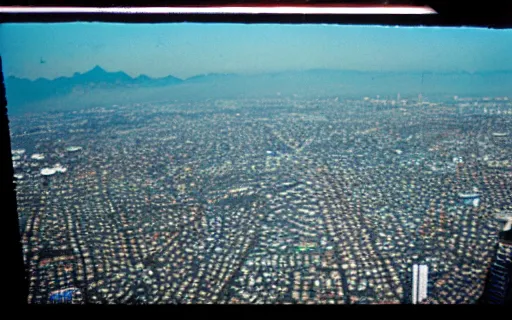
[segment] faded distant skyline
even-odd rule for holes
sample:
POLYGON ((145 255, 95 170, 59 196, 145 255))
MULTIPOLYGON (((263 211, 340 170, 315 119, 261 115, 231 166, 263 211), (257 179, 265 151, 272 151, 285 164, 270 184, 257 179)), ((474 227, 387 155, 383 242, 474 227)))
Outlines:
POLYGON ((129 24, 97 23, 68 23, 64 24, 0 24, 0 53, 3 59, 4 75, 33 79, 43 77, 51 79, 61 76, 70 76, 77 72, 86 72, 98 64, 108 71, 124 71, 133 77, 143 74, 153 77, 172 75, 181 78, 207 73, 259 73, 322 68, 370 71, 466 71, 470 72, 512 70, 512 30, 499 30, 468 28, 435 28, 325 25, 217 24, 184 23, 176 24, 129 24))

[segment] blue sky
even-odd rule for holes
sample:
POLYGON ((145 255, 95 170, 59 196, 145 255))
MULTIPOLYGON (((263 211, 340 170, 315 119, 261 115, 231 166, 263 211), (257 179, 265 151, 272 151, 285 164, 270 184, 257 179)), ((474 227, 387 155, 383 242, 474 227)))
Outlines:
POLYGON ((144 74, 155 77, 165 76, 170 74, 182 78, 204 73, 221 72, 246 73, 323 68, 361 70, 459 71, 512 70, 512 30, 498 30, 467 28, 416 28, 365 26, 315 25, 290 25, 196 24, 192 23, 170 24, 137 24, 68 23, 64 24, 0 24, 0 53, 3 59, 5 74, 28 78, 70 76, 75 72, 85 72, 98 64, 109 71, 122 70, 133 76, 144 74), (40 58, 47 62, 41 65, 40 58))

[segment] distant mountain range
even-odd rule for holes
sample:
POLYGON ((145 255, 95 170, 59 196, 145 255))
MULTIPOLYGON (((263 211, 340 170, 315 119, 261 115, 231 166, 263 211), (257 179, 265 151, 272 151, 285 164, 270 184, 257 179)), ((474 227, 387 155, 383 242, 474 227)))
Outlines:
POLYGON ((95 66, 94 68, 82 74, 77 72, 72 77, 61 77, 51 80, 43 78, 39 78, 35 80, 22 79, 11 76, 6 79, 6 89, 8 93, 8 100, 10 105, 15 106, 68 94, 78 91, 90 90, 96 88, 115 88, 119 86, 123 86, 127 87, 134 86, 140 87, 149 86, 162 86, 173 85, 182 82, 182 80, 172 76, 168 76, 163 78, 151 78, 145 75, 141 75, 135 78, 130 77, 129 75, 121 71, 117 72, 108 72, 99 66, 95 66))
POLYGON ((383 72, 321 69, 270 73, 251 75, 210 73, 199 75, 183 80, 171 75, 161 78, 152 78, 144 74, 134 78, 123 72, 109 72, 97 66, 84 73, 76 73, 70 77, 60 77, 52 80, 41 78, 34 80, 23 79, 12 76, 5 79, 9 111, 35 111, 40 107, 61 109, 71 105, 83 107, 90 105, 98 105, 102 103, 142 102, 148 99, 196 99, 275 96, 276 94, 305 96, 338 95, 364 95, 385 94, 394 95, 399 92, 403 94, 442 94, 465 95, 481 94, 486 95, 512 95, 512 71, 478 72, 474 73, 462 72, 383 72))

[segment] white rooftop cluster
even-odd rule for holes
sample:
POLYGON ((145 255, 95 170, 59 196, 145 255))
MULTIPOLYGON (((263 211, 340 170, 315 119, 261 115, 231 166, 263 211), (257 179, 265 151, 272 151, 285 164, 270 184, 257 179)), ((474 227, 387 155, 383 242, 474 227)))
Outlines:
POLYGON ((38 153, 34 154, 31 157, 31 159, 37 160, 41 160, 45 159, 45 156, 42 154, 36 154, 38 153))
POLYGON ((58 172, 61 173, 63 173, 67 171, 67 168, 64 167, 57 163, 53 168, 44 168, 40 170, 41 175, 47 176, 52 175, 58 172))
POLYGON ((63 167, 61 164, 57 163, 54 167, 54 169, 58 172, 63 173, 67 171, 67 168, 63 167))
POLYGON ((42 175, 47 176, 52 175, 56 173, 56 170, 53 168, 43 168, 43 170, 42 168, 40 172, 41 174, 42 175))
POLYGON ((82 150, 82 147, 78 146, 69 146, 71 147, 67 147, 66 150, 69 152, 73 152, 77 151, 82 150))
POLYGON ((26 152, 25 151, 24 149, 14 149, 16 150, 12 150, 12 154, 15 155, 22 155, 26 152))
POLYGON ((19 173, 15 174, 14 173, 14 178, 19 179, 17 180, 23 179, 24 175, 19 173))
POLYGON ((454 162, 452 163, 463 163, 463 158, 461 157, 453 157, 452 161, 454 162))

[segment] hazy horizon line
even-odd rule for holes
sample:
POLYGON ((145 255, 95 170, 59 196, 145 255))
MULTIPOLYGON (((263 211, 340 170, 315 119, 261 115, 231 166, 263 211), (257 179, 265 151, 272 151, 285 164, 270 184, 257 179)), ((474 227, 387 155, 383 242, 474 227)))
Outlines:
POLYGON ((323 67, 303 69, 285 69, 277 71, 255 72, 206 72, 200 73, 187 77, 180 77, 176 76, 171 73, 163 76, 152 76, 142 73, 133 76, 123 70, 110 71, 99 65, 95 65, 95 66, 83 72, 77 71, 70 75, 61 75, 53 78, 41 77, 34 78, 22 77, 12 74, 7 76, 5 79, 10 78, 16 78, 22 80, 36 81, 39 80, 47 80, 52 81, 61 78, 71 78, 77 74, 85 74, 99 67, 107 73, 124 73, 133 79, 144 76, 154 79, 161 79, 171 76, 182 81, 185 81, 196 77, 212 75, 232 75, 253 76, 271 74, 275 74, 291 72, 329 71, 349 72, 370 73, 408 73, 412 74, 433 73, 440 74, 463 73, 471 74, 484 73, 512 73, 512 70, 498 70, 494 69, 486 70, 475 70, 471 71, 465 70, 407 70, 400 69, 394 70, 372 70, 350 69, 328 68, 323 67))

